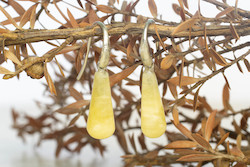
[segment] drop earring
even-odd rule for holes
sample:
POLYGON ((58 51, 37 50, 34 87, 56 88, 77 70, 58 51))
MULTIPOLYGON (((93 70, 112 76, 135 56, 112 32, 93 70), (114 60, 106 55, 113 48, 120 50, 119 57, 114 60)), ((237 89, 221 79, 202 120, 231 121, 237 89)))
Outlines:
MULTIPOLYGON (((107 71, 106 72, 106 68, 109 62, 110 54, 110 46, 109 37, 107 29, 103 23, 98 21, 93 24, 95 25, 96 24, 100 26, 103 32, 103 46, 100 58, 98 65, 98 70, 99 71, 95 72, 93 84, 92 95, 90 103, 88 120, 87 121, 87 130, 90 135, 94 138, 99 139, 103 139, 109 137, 114 133, 115 129, 115 125, 114 116, 111 97, 111 91, 110 86, 109 75, 107 71)), ((78 78, 82 77, 79 74, 78 78)), ((90 38, 88 42, 92 41, 90 40, 90 38)))
POLYGON ((159 92, 157 79, 154 70, 154 65, 152 59, 150 55, 148 43, 147 38, 147 34, 148 28, 150 24, 154 23, 154 20, 150 19, 146 22, 144 29, 141 40, 140 45, 140 53, 142 60, 144 68, 145 68, 142 75, 142 82, 141 113, 141 129, 145 136, 152 138, 156 138, 161 136, 165 132, 166 128, 166 123, 164 110, 161 97, 159 92))

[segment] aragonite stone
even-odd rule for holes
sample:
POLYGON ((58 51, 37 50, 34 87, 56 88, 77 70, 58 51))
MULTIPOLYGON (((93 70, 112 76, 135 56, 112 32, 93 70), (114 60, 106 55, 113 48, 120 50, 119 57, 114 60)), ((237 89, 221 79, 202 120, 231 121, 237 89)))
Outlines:
POLYGON ((144 135, 151 138, 155 138, 159 137, 165 132, 166 128, 166 123, 164 111, 161 97, 159 92, 157 79, 153 69, 146 68, 143 73, 142 78, 142 87, 141 108, 141 128, 144 135))
POLYGON ((90 135, 94 138, 99 139, 103 139, 109 137, 113 134, 115 130, 115 126, 114 117, 111 98, 111 93, 110 86, 109 77, 108 73, 104 70, 98 70, 95 74, 93 83, 93 87, 91 101, 90 103, 89 114, 87 122, 87 130, 90 135))

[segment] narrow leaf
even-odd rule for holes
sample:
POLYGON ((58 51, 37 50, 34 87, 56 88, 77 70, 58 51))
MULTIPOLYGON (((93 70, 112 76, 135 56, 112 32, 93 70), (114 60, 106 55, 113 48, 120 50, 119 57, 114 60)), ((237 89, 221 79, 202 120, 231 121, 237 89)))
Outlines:
POLYGON ((59 109, 54 112, 56 112, 67 115, 78 113, 80 108, 89 104, 90 101, 86 100, 80 100, 76 102, 68 105, 65 107, 59 109))
POLYGON ((14 72, 12 72, 5 68, 1 66, 0 67, 0 74, 14 74, 14 72))
POLYGON ((171 143, 164 147, 167 149, 171 149, 182 148, 192 148, 197 146, 197 143, 196 143, 192 141, 185 140, 181 140, 179 141, 175 141, 171 143))
POLYGON ((0 5, 0 9, 7 18, 16 28, 21 29, 20 26, 18 26, 16 22, 5 9, 1 6, 0 5))
POLYGON ((19 15, 23 15, 25 13, 25 9, 18 3, 14 0, 8 0, 8 4, 12 6, 19 15))
POLYGON ((197 133, 196 134, 192 134, 192 136, 197 143, 204 148, 210 150, 212 149, 211 145, 206 141, 206 139, 197 133))
POLYGON ((32 9, 30 17, 30 28, 33 29, 34 29, 36 20, 36 7, 38 6, 36 6, 32 9))
POLYGON ((195 111, 198 105, 198 99, 200 88, 203 86, 200 86, 197 90, 194 96, 193 109, 195 111))
POLYGON ((74 124, 75 124, 76 121, 80 118, 81 114, 80 113, 74 117, 70 122, 68 126, 70 126, 74 124))
POLYGON ((235 38, 237 41, 239 38, 239 36, 235 28, 232 24, 232 22, 230 22, 230 30, 232 34, 233 38, 235 38))
POLYGON ((157 16, 157 7, 154 0, 148 0, 148 6, 151 13, 154 18, 158 17, 157 16))
POLYGON ((55 60, 58 67, 62 76, 65 77, 64 73, 61 66, 60 65, 55 56, 55 60))
POLYGON ((70 11, 68 10, 70 9, 67 9, 67 13, 70 20, 70 23, 73 28, 75 28, 79 27, 77 22, 70 11))
POLYGON ((176 100, 178 97, 178 95, 176 85, 170 82, 168 82, 168 86, 169 88, 171 93, 176 100))
MULTIPOLYGON (((203 79, 201 78, 195 78, 186 76, 182 76, 182 81, 180 86, 183 87, 181 86, 186 86, 192 84, 193 84, 203 79)), ((174 77, 168 80, 168 82, 169 82, 175 85, 179 85, 179 76, 175 76, 177 77, 174 77)))
POLYGON ((98 10, 104 13, 112 13, 116 11, 112 8, 112 7, 104 5, 98 5, 96 6, 97 10, 98 10))
POLYGON ((164 58, 163 59, 161 62, 161 69, 165 69, 164 70, 168 69, 172 66, 174 59, 175 58, 171 55, 168 55, 164 58))
POLYGON ((76 100, 79 101, 80 100, 84 100, 83 97, 83 95, 74 88, 71 86, 69 88, 70 95, 76 100))
POLYGON ((134 64, 134 65, 127 68, 119 73, 111 75, 110 78, 110 85, 111 87, 122 80, 126 78, 137 68, 139 64, 134 64))
POLYGON ((180 123, 178 124, 174 124, 177 129, 185 136, 192 140, 194 140, 194 137, 193 139, 192 135, 191 131, 190 131, 180 123))
POLYGON ((183 22, 176 27, 172 33, 172 35, 174 35, 178 33, 186 30, 191 28, 195 23, 197 20, 197 19, 192 18, 190 19, 189 19, 183 22))
POLYGON ((38 4, 35 4, 33 5, 23 14, 21 19, 20 22, 20 27, 22 27, 30 20, 31 16, 33 10, 35 10, 38 4))
POLYGON ((218 64, 222 66, 224 66, 228 65, 228 64, 225 59, 212 48, 209 50, 210 55, 214 58, 214 61, 218 64))
POLYGON ((231 133, 227 132, 229 133, 224 134, 220 140, 217 144, 215 149, 217 149, 217 147, 223 143, 229 135, 231 133))
POLYGON ((244 59, 244 63, 248 71, 249 73, 250 71, 250 64, 248 60, 246 59, 244 59))
POLYGON ((213 130, 214 126, 215 117, 217 112, 215 109, 210 115, 207 120, 205 130, 205 138, 208 142, 210 138, 213 130))
POLYGON ((229 93, 229 89, 226 83, 223 88, 223 105, 226 110, 229 109, 229 97, 230 99, 229 93))
POLYGON ((55 94, 56 96, 56 90, 53 82, 47 70, 47 62, 45 62, 44 65, 44 75, 48 84, 51 94, 55 94))
POLYGON ((230 7, 227 8, 221 12, 217 14, 215 18, 218 19, 216 18, 220 18, 220 17, 225 15, 228 14, 234 10, 234 8, 230 6, 230 7))
POLYGON ((14 53, 8 50, 4 50, 4 56, 8 59, 9 59, 13 62, 21 66, 22 66, 22 64, 18 59, 14 53))
POLYGON ((188 162, 199 161, 197 162, 204 161, 211 161, 211 160, 219 158, 219 156, 217 156, 210 154, 190 154, 192 155, 187 155, 182 157, 176 160, 179 161, 184 161, 188 162))
POLYGON ((174 120, 174 124, 176 124, 176 125, 180 123, 179 120, 179 115, 176 105, 173 107, 172 115, 174 120))

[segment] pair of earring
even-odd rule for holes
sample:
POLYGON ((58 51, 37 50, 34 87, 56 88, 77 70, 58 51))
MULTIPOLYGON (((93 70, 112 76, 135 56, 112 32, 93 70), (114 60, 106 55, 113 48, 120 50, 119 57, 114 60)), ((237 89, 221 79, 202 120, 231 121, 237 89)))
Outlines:
MULTIPOLYGON (((100 59, 98 65, 98 70, 95 74, 93 84, 92 96, 89 109, 89 114, 87 122, 87 130, 90 135, 94 138, 99 139, 103 139, 109 137, 113 134, 115 130, 115 126, 114 115, 112 105, 110 85, 108 72, 106 70, 109 61, 110 53, 109 38, 107 29, 102 22, 96 22, 93 24, 98 24, 102 28, 103 34, 103 46, 100 59)), ((159 92, 157 79, 154 70, 154 64, 150 55, 147 38, 147 31, 150 24, 155 22, 150 18, 146 23, 144 29, 141 40, 140 47, 140 53, 142 60, 143 64, 145 68, 142 75, 142 86, 141 109, 141 128, 144 135, 151 138, 155 138, 161 136, 165 131, 166 127, 166 123, 164 111, 162 102, 161 97, 159 92)), ((78 78, 82 77, 80 72, 78 78)))

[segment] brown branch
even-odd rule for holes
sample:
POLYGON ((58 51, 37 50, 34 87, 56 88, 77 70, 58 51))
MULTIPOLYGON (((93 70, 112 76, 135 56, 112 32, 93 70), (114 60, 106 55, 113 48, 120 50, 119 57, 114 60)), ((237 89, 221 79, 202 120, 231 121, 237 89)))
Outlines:
MULTIPOLYGON (((37 42, 50 40, 61 39, 65 39, 72 36, 76 40, 81 39, 85 39, 92 36, 102 36, 101 29, 98 27, 89 26, 91 27, 79 28, 62 29, 44 30, 21 30, 13 31, 6 33, 0 34, 0 47, 4 46, 2 41, 5 40, 5 46, 14 45, 21 45, 21 44, 37 42)), ((119 35, 128 34, 126 35, 135 34, 140 34, 143 32, 144 24, 132 23, 113 23, 115 24, 107 25, 107 27, 109 30, 109 35, 119 35)), ((168 37, 172 38, 179 37, 177 38, 184 37, 189 37, 189 36, 193 37, 204 36, 204 31, 202 27, 198 28, 193 28, 193 31, 191 33, 188 31, 183 31, 178 33, 173 36, 172 33, 175 28, 174 26, 157 25, 157 27, 159 34, 164 37, 168 37)), ((232 34, 229 26, 212 26, 207 26, 207 36, 231 36, 232 34)), ((245 36, 250 35, 250 28, 249 23, 241 25, 235 27, 239 36, 245 36)), ((155 30, 153 26, 150 26, 148 32, 151 35, 156 35, 155 30)))
MULTIPOLYGON (((215 5, 223 8, 224 9, 228 7, 230 6, 224 3, 219 2, 215 0, 203 0, 205 1, 215 5)), ((250 18, 250 12, 248 11, 242 10, 244 9, 237 8, 239 15, 244 16, 242 17, 250 18)))
POLYGON ((228 65, 223 67, 220 69, 215 71, 211 74, 205 77, 201 80, 198 82, 184 93, 184 95, 180 98, 176 100, 175 104, 179 104, 186 96, 196 88, 200 86, 201 85, 202 85, 208 80, 212 78, 216 75, 220 73, 225 71, 228 68, 234 64, 240 61, 241 60, 242 60, 247 56, 250 54, 250 50, 249 49, 246 53, 234 60, 228 65))

